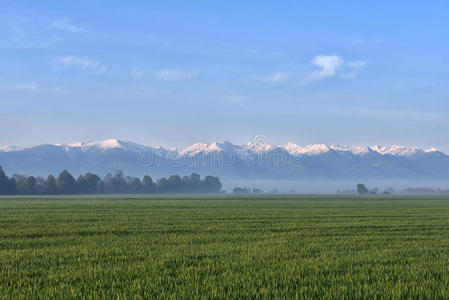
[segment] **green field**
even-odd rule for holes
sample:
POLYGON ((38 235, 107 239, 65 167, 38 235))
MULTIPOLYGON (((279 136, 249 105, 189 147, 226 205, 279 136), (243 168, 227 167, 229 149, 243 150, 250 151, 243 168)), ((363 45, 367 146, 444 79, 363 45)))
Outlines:
POLYGON ((121 299, 158 298, 163 299, 178 298, 336 298, 449 298, 449 198, 420 197, 277 196, 238 197, 234 196, 113 196, 66 197, 0 198, 0 298, 112 298, 121 299))

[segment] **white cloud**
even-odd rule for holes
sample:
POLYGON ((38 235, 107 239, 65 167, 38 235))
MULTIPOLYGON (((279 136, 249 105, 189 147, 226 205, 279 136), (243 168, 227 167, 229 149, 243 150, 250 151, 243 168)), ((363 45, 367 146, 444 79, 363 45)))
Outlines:
POLYGON ((197 70, 186 70, 168 69, 164 69, 155 73, 155 76, 160 79, 167 80, 175 81, 176 80, 183 80, 192 79, 199 75, 199 71, 197 70))
POLYGON ((60 66, 68 68, 74 68, 85 71, 92 71, 98 74, 102 74, 106 71, 106 67, 102 65, 98 62, 88 58, 84 57, 65 56, 63 57, 59 57, 55 59, 55 63, 59 65, 60 66))
POLYGON ((83 33, 87 32, 87 30, 79 26, 74 25, 69 23, 69 22, 63 20, 53 21, 52 27, 63 31, 67 31, 73 33, 83 33))
POLYGON ((367 62, 365 61, 345 61, 342 57, 335 55, 318 55, 312 60, 312 64, 319 68, 318 70, 313 72, 309 78, 305 80, 305 83, 309 83, 312 81, 319 79, 323 79, 331 77, 338 76, 342 78, 352 78, 358 75, 359 71, 366 66, 367 62))
POLYGON ((344 60, 340 57, 336 55, 318 55, 313 59, 312 63, 320 69, 312 74, 314 75, 312 76, 319 78, 325 78, 329 77, 334 76, 337 72, 342 66, 344 62, 344 60))

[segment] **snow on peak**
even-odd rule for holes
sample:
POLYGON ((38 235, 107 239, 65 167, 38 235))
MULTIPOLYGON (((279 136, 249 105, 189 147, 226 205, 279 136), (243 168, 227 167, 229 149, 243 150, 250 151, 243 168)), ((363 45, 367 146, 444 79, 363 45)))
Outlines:
POLYGON ((395 145, 388 147, 375 145, 375 146, 370 147, 370 149, 383 155, 407 156, 408 156, 416 154, 421 153, 424 151, 420 149, 415 147, 411 147, 395 145))
POLYGON ((89 151, 105 151, 113 149, 121 149, 135 151, 144 151, 146 147, 135 143, 122 141, 117 139, 108 139, 108 140, 93 142, 85 142, 87 143, 79 142, 66 145, 66 149, 70 150, 72 148, 79 148, 82 152, 89 151))
MULTIPOLYGON (((227 141, 223 142, 214 142, 210 144, 202 143, 196 143, 183 149, 177 148, 171 148, 167 150, 161 147, 152 147, 152 149, 162 152, 172 152, 178 155, 196 155, 202 153, 206 154, 213 153, 262 153, 281 150, 287 152, 292 155, 319 155, 334 151, 341 154, 352 154, 357 156, 372 153, 377 153, 381 155, 406 156, 412 156, 418 154, 423 154, 437 152, 441 152, 434 147, 424 150, 414 147, 401 146, 397 145, 389 146, 350 146, 346 145, 342 146, 338 145, 312 144, 305 146, 300 146, 291 142, 283 146, 273 146, 263 142, 251 142, 242 146, 233 144, 227 141)), ((102 152, 114 149, 119 149, 136 152, 148 151, 149 147, 135 143, 124 141, 117 139, 108 139, 108 140, 92 142, 81 142, 69 144, 56 144, 52 146, 62 147, 67 151, 79 150, 83 152, 102 152)), ((33 147, 25 147, 1 146, 0 152, 8 152, 25 150, 33 147)))
POLYGON ((200 143, 196 143, 184 149, 179 152, 180 155, 194 155, 200 153, 216 153, 224 151, 232 151, 235 146, 232 144, 228 142, 215 142, 211 144, 200 143))
POLYGON ((104 150, 115 148, 121 148, 123 147, 122 142, 117 139, 108 139, 108 140, 93 142, 89 142, 83 143, 85 142, 79 142, 66 145, 69 147, 76 148, 81 148, 81 150, 85 150, 93 148, 96 148, 104 150))
POLYGON ((203 143, 196 143, 180 151, 180 154, 183 155, 194 154, 202 152, 207 148, 207 144, 203 143))
POLYGON ((430 147, 432 148, 427 149, 424 151, 425 153, 440 152, 440 150, 434 147, 430 147))
POLYGON ((26 147, 10 146, 1 146, 0 148, 0 152, 9 152, 22 150, 26 149, 26 147))
POLYGON ((330 146, 331 149, 339 152, 349 152, 355 155, 363 155, 368 153, 372 151, 371 150, 369 147, 365 146, 347 146, 349 145, 341 146, 337 145, 334 145, 330 146))
POLYGON ((314 144, 308 145, 305 147, 298 146, 298 145, 293 143, 289 143, 282 148, 286 149, 290 154, 297 155, 317 155, 321 154, 326 153, 331 149, 327 145, 321 144, 314 144))
POLYGON ((271 151, 276 149, 277 147, 272 146, 266 143, 265 143, 250 142, 245 145, 242 147, 246 150, 257 153, 271 151))

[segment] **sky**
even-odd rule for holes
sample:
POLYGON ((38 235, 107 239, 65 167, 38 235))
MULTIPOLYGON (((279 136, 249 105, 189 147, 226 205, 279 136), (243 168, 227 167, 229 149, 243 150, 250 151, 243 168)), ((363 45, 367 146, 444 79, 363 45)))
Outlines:
POLYGON ((251 141, 258 135, 264 135, 270 144, 281 145, 292 142, 302 145, 318 143, 346 145, 405 145, 425 148, 436 147, 449 153, 449 1, 131 1, 43 1, 0 0, 0 146, 12 145, 21 146, 48 143, 69 143, 117 138, 149 145, 186 146, 196 142, 230 141, 238 145, 251 141))

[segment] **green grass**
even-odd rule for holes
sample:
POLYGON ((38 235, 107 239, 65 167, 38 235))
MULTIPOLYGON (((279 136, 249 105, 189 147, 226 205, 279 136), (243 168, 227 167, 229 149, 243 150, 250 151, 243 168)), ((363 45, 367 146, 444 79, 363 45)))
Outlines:
POLYGON ((261 298, 449 298, 449 198, 427 197, 390 197, 300 196, 217 197, 209 196, 155 196, 81 197, 20 197, 0 198, 0 299, 19 298, 113 298, 120 299, 261 298))

